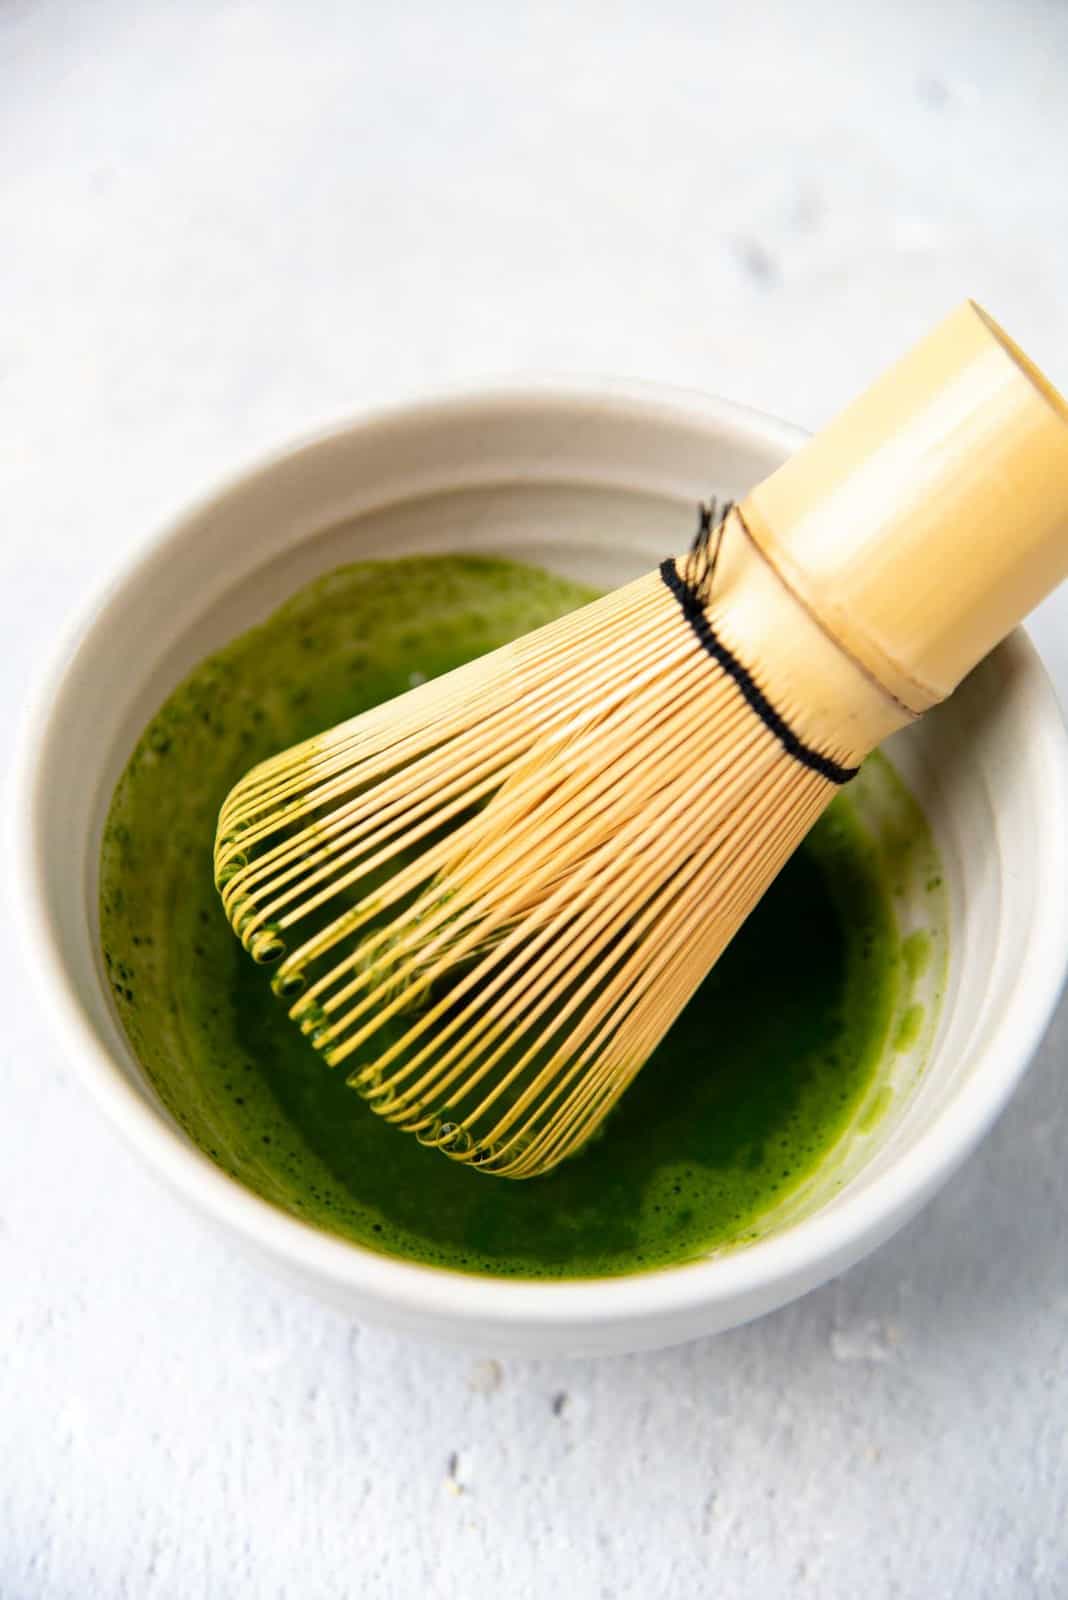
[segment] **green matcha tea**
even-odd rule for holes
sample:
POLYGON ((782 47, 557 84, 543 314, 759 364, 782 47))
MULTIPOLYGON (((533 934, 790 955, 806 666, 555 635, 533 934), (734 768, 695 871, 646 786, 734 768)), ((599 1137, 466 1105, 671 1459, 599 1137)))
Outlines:
POLYGON ((272 618, 203 663, 174 693, 146 729, 117 787, 105 832, 101 882, 101 935, 115 1000, 133 1047, 166 1106, 218 1166, 266 1199, 309 1222, 391 1255, 470 1272, 549 1278, 624 1273, 672 1264, 754 1237, 852 1124, 868 1093, 906 971, 883 865, 857 821, 848 790, 836 799, 585 1152, 545 1176, 522 1183, 495 1178, 450 1160, 382 1122, 300 1034, 230 930, 213 885, 212 850, 217 809, 233 784, 255 762, 586 602, 593 592, 533 569, 486 558, 448 557, 353 565, 309 586, 272 618))

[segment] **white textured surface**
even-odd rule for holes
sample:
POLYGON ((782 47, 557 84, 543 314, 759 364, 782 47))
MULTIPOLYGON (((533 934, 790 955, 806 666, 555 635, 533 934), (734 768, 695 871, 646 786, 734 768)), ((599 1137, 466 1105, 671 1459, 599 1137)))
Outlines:
MULTIPOLYGON (((233 464, 332 415, 456 378, 534 368, 625 372, 713 389, 814 425, 963 293, 985 300, 1063 385, 1068 383, 1068 9, 1038 0, 977 4, 489 4, 59 4, 0 4, 0 696, 0 733, 6 738, 46 637, 118 555, 233 464)), ((0 924, 0 961, 9 974, 0 1060, 0 1598, 359 1597, 801 1595, 1055 1597, 1068 1593, 1068 1011, 1063 1009, 1025 1087, 982 1150, 914 1226, 841 1281, 749 1329, 670 1353, 597 1363, 484 1362, 361 1329, 259 1277, 145 1177, 85 1104, 26 993, 18 957, 0 924)), ((1047 605, 1036 627, 1064 694, 1068 689, 1068 597, 1047 605)))

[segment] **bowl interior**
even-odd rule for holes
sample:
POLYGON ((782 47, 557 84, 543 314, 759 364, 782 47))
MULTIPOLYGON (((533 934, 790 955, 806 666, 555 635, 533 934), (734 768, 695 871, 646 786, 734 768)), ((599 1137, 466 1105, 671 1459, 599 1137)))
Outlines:
MULTIPOLYGON (((53 968, 107 1060, 170 1140, 193 1149, 146 1084, 111 1007, 97 936, 97 865, 101 832, 113 788, 142 727, 176 683, 210 651, 268 614, 304 583, 342 562, 376 556, 465 550, 507 555, 605 588, 620 584, 688 544, 700 498, 737 495, 776 465, 801 436, 717 402, 624 392, 582 393, 523 391, 430 406, 337 432, 276 460, 203 505, 156 545, 112 590, 68 654, 31 756, 32 867, 40 921, 53 968)), ((1022 1041, 1029 1014, 1027 984, 1042 975, 1051 998, 1064 956, 1049 951, 1044 876, 1064 870, 1055 809, 1064 790, 1064 734, 1044 675, 1027 641, 1017 634, 976 671, 951 702, 891 741, 887 753, 928 818, 941 857, 951 930, 938 1036, 921 1042, 927 1065, 917 1072, 919 1044, 898 1054, 893 1109, 865 1133, 835 1177, 805 1201, 805 1211, 833 1212, 879 1181, 959 1103, 975 1073, 989 1069, 990 1040, 1015 1015, 1022 1041)), ((1013 1057, 1000 1066, 1006 1094, 1021 1062, 1013 1057)), ((910 883, 902 893, 906 918, 922 887, 910 883)), ((930 974, 929 1002, 942 975, 930 974)))

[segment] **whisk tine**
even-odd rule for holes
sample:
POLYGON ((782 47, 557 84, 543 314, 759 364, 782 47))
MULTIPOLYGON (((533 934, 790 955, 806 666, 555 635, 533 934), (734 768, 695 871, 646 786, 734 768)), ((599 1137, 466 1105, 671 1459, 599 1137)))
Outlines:
POLYGON ((834 791, 826 775, 792 760, 775 728, 754 714, 754 694, 711 653, 701 630, 716 627, 727 523, 706 507, 690 554, 518 642, 265 763, 234 789, 221 812, 215 864, 226 913, 253 956, 278 963, 274 984, 315 1046, 384 1117, 460 1160, 512 1177, 530 1176, 555 1164, 587 1140, 677 1015, 775 870, 834 791), (736 837, 739 812, 751 822, 747 844, 736 837))

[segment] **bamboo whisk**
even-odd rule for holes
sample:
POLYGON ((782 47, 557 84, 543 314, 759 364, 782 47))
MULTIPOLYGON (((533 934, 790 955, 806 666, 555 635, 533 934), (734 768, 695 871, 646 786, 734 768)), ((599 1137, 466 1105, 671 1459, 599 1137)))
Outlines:
POLYGON ((298 1025, 379 1114, 455 1158, 512 1178, 540 1174, 583 1146, 632 1079, 831 797, 881 739, 939 700, 1068 570, 1068 409, 1005 334, 968 302, 786 465, 716 522, 708 512, 690 554, 531 635, 261 764, 236 786, 222 808, 215 850, 216 879, 233 928, 256 961, 278 964, 272 984, 298 1025))

